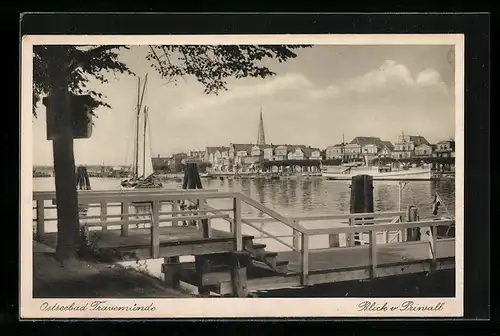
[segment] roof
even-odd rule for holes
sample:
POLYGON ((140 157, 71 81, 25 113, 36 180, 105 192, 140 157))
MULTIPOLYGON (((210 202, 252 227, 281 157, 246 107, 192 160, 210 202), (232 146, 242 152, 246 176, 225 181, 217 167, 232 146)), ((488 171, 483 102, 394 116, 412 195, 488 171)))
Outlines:
POLYGON ((425 144, 430 145, 429 142, 422 136, 419 135, 415 136, 409 136, 410 140, 411 141, 413 142, 415 146, 420 146, 418 145, 425 144))
POLYGON ((380 146, 382 145, 382 141, 380 138, 376 137, 369 137, 361 136, 353 139, 350 143, 351 144, 357 144, 362 146, 369 145, 375 145, 380 146))
POLYGON ((214 146, 210 147, 207 147, 206 149, 206 153, 209 154, 213 154, 218 151, 221 152, 228 151, 229 149, 229 147, 221 146, 214 146))
POLYGON ((394 145, 389 141, 382 141, 382 146, 386 147, 387 148, 392 151, 393 149, 394 151, 394 145))

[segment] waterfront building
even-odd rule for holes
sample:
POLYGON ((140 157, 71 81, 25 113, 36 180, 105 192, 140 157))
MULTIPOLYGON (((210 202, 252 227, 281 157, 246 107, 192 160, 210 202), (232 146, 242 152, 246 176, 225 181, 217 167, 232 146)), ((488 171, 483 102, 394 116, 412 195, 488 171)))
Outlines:
POLYGON ((340 144, 337 144, 333 146, 328 146, 325 151, 325 158, 328 159, 342 159, 344 151, 343 150, 346 144, 344 143, 340 144))
POLYGON ((416 147, 415 146, 415 151, 414 156, 418 158, 425 158, 432 157, 433 150, 433 146, 429 144, 423 143, 416 147))
POLYGON ((389 141, 382 141, 382 143, 377 155, 380 158, 385 158, 392 157, 392 152, 394 149, 394 145, 389 141))
POLYGON ((274 159, 274 151, 275 147, 271 145, 267 145, 263 150, 263 159, 266 161, 270 161, 274 159))
POLYGON ((402 134, 398 136, 398 141, 394 145, 394 150, 392 153, 392 157, 395 159, 407 159, 411 158, 415 156, 415 148, 423 144, 430 145, 430 144, 423 136, 417 135, 405 135, 402 131, 402 134))
POLYGON ((205 161, 211 163, 213 171, 228 171, 231 164, 229 153, 230 151, 230 147, 222 146, 216 146, 212 147, 206 147, 205 154, 205 161))
POLYGON ((441 141, 436 144, 436 147, 434 152, 436 157, 455 157, 455 141, 453 140, 443 140, 445 141, 441 141))

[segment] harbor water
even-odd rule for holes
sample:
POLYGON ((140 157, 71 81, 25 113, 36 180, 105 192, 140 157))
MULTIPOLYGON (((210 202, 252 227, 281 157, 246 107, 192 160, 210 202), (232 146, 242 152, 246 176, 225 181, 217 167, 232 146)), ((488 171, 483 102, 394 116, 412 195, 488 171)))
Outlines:
MULTIPOLYGON (((215 189, 228 192, 241 192, 283 215, 292 217, 296 216, 345 214, 349 213, 350 203, 350 181, 329 181, 318 178, 303 178, 280 180, 233 179, 202 179, 203 187, 207 189, 215 189)), ((412 204, 418 207, 420 219, 432 218, 432 202, 437 191, 443 203, 440 208, 438 216, 455 216, 455 180, 423 181, 409 181, 403 189, 401 203, 401 208, 405 209, 412 204)), ((399 183, 392 181, 374 181, 374 207, 376 212, 387 211, 398 211, 398 205, 399 183)), ((142 269, 157 277, 162 277, 160 272, 163 259, 155 260, 123 262, 124 265, 142 269)), ((289 249, 275 240, 263 237, 262 233, 249 227, 243 227, 243 233, 253 235, 256 242, 265 243, 270 251, 284 251, 289 249)), ((118 190, 120 180, 113 178, 90 178, 92 190, 118 190)), ((291 230, 283 224, 275 222, 267 222, 256 225, 272 234, 279 235, 291 235, 291 230)), ((47 191, 54 190, 54 179, 50 177, 44 178, 34 178, 34 191, 47 191)), ((340 222, 328 221, 319 222, 301 222, 300 224, 309 228, 317 228, 344 225, 340 222)), ((310 239, 310 248, 323 248, 328 246, 328 236, 316 236, 310 239)), ((242 210, 243 217, 248 218, 266 217, 258 209, 243 205, 242 210)), ((209 200, 209 205, 215 208, 230 208, 232 204, 231 199, 225 200, 209 200)), ((212 220, 212 227, 217 229, 228 230, 230 225, 224 220, 212 220)), ((182 184, 180 181, 162 181, 165 189, 180 189, 182 184)), ((56 231, 56 222, 46 222, 46 232, 56 231)), ((57 216, 55 209, 46 210, 46 218, 53 218, 57 216)), ((99 208, 91 208, 88 215, 99 215, 99 208)), ((119 214, 119 207, 108 209, 108 214, 119 214)), ((282 238, 287 243, 292 244, 292 237, 282 238)), ((170 211, 171 206, 165 203, 163 211, 170 211)), ((144 208, 136 208, 135 212, 139 213, 148 210, 144 208)), ((181 258, 181 261, 190 261, 192 257, 181 258)))

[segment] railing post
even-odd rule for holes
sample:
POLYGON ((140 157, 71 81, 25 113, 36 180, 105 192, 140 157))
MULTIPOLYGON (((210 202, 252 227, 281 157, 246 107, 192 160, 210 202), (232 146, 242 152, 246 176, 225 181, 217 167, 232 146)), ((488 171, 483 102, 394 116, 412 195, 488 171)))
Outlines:
MULTIPOLYGON (((418 209, 414 206, 409 206, 407 210, 407 221, 410 222, 414 222, 418 221, 418 209)), ((416 241, 420 240, 419 234, 420 230, 419 228, 410 228, 404 231, 408 232, 407 233, 407 240, 410 241, 416 241)))
POLYGON ((152 219, 150 232, 151 236, 151 247, 150 245, 151 252, 151 256, 154 260, 155 259, 159 258, 160 243, 159 234, 159 201, 155 199, 152 203, 152 215, 151 219, 152 219))
POLYGON ((309 237, 306 233, 302 233, 301 250, 301 268, 302 266, 301 275, 301 284, 304 286, 308 285, 309 263, 309 237))
MULTIPOLYGON (((172 212, 178 211, 179 210, 178 201, 179 200, 173 200, 172 203, 172 212)), ((172 226, 178 226, 178 221, 177 219, 173 219, 172 222, 172 226)), ((171 217, 177 217, 177 214, 175 213, 171 215, 173 216, 171 217)))
POLYGON ((376 277, 377 257, 377 231, 373 230, 369 230, 369 242, 370 246, 369 251, 370 276, 371 278, 375 278, 376 277))
POLYGON ((329 247, 331 248, 336 247, 340 247, 340 240, 338 232, 333 234, 329 234, 329 247))
MULTIPOLYGON (((121 215, 121 220, 125 220, 128 221, 129 219, 129 215, 128 217, 129 211, 129 202, 127 201, 125 201, 121 203, 121 211, 122 217, 121 215)), ((128 236, 129 224, 124 224, 122 225, 121 226, 121 236, 128 236)))
MULTIPOLYGON (((202 219, 201 222, 202 232, 203 238, 211 238, 212 236, 212 231, 210 219, 206 218, 208 219, 202 219)), ((207 205, 206 199, 204 199, 200 202, 204 205, 206 205, 207 205)), ((208 209, 204 206, 202 207, 202 211, 208 209)), ((204 214, 207 214, 205 211, 204 214)))
POLYGON ((45 231, 45 224, 44 205, 44 201, 43 199, 39 199, 36 202, 36 237, 37 235, 36 239, 40 242, 43 238, 45 231))
MULTIPOLYGON (((101 202, 100 205, 100 221, 103 222, 107 221, 107 203, 105 202, 101 202)), ((102 231, 107 231, 107 226, 102 226, 102 231)))
POLYGON ((236 242, 236 250, 238 251, 242 251, 243 247, 242 240, 242 226, 241 217, 242 211, 241 206, 242 206, 241 202, 241 198, 238 195, 233 198, 233 210, 234 214, 233 229, 236 242))
MULTIPOLYGON (((346 234, 346 243, 347 247, 351 247, 355 245, 354 242, 354 233, 350 233, 346 234)), ((350 217, 349 220, 349 227, 353 227, 354 226, 354 222, 355 218, 354 217, 350 217)))
POLYGON ((436 270, 437 264, 437 257, 438 259, 437 252, 437 226, 431 226, 430 229, 431 238, 430 240, 432 256, 431 268, 432 270, 436 270))

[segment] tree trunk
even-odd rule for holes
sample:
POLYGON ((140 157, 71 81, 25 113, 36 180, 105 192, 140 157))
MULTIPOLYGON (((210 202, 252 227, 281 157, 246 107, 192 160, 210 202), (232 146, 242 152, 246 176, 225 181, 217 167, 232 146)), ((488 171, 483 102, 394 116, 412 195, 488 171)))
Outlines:
POLYGON ((57 206, 57 240, 56 257, 62 262, 75 259, 77 255, 79 235, 79 221, 77 197, 73 140, 71 124, 70 98, 69 93, 67 68, 68 70, 68 61, 67 57, 68 48, 64 46, 50 46, 50 53, 49 72, 51 88, 51 112, 54 113, 55 127, 56 134, 53 141, 53 153, 55 177, 55 183, 57 206))

